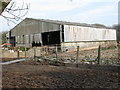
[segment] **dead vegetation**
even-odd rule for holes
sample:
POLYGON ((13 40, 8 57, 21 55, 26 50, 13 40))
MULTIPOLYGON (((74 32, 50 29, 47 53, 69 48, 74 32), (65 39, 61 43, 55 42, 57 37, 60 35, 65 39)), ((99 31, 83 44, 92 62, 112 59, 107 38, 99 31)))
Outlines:
MULTIPOLYGON (((98 51, 97 47, 96 49, 90 49, 84 50, 80 49, 77 56, 77 50, 75 51, 67 51, 63 52, 59 51, 59 47, 57 51, 56 52, 56 47, 33 47, 35 48, 30 48, 25 51, 25 48, 17 49, 19 48, 10 49, 6 50, 2 50, 2 57, 3 61, 4 61, 20 58, 26 58, 24 57, 31 59, 31 58, 37 60, 35 59, 39 60, 38 59, 43 61, 43 59, 47 60, 56 61, 54 60, 67 63, 76 63, 77 58, 78 59, 78 63, 89 63, 91 62, 86 62, 88 59, 94 61, 92 64, 97 64, 98 55, 98 51), (18 52, 19 49, 19 54, 18 52), (37 58, 34 58, 35 57, 37 58)), ((120 63, 118 59, 118 50, 116 46, 103 46, 101 47, 100 56, 100 64, 105 65, 116 65, 120 64, 120 63)))

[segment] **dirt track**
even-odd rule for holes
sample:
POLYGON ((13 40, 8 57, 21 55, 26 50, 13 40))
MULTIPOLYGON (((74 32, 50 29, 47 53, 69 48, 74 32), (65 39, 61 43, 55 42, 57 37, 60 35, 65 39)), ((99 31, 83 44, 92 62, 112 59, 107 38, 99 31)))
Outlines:
POLYGON ((118 88, 120 84, 118 81, 119 81, 120 74, 116 72, 103 71, 99 70, 91 69, 80 68, 63 66, 56 66, 50 65, 47 63, 43 63, 31 61, 26 61, 22 62, 8 65, 4 65, 3 68, 3 88, 118 88))

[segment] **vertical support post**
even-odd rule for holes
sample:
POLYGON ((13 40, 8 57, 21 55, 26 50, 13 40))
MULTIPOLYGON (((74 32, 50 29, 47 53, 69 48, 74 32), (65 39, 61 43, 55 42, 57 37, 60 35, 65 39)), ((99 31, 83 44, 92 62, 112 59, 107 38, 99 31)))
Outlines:
POLYGON ((120 60, 120 42, 116 43, 118 44, 118 60, 120 60))
POLYGON ((49 45, 47 48, 47 55, 49 55, 49 45))
POLYGON ((45 59, 45 47, 44 46, 42 47, 43 51, 43 56, 45 59))
POLYGON ((106 64, 109 65, 109 60, 108 61, 107 59, 106 64))
POLYGON ((17 58, 20 58, 19 48, 18 46, 17 53, 17 58))
POLYGON ((25 46, 25 59, 27 56, 27 51, 25 46))
POLYGON ((99 45, 98 50, 98 64, 100 64, 101 52, 101 45, 99 45))
POLYGON ((45 59, 47 55, 47 46, 45 46, 44 49, 45 53, 44 51, 45 59))
POLYGON ((46 50, 46 57, 48 54, 48 49, 49 47, 47 45, 46 50))
POLYGON ((36 55, 36 47, 34 47, 34 59, 36 55))
POLYGON ((56 45, 56 61, 58 58, 58 54, 57 47, 57 43, 56 45))
POLYGON ((77 52, 76 63, 77 68, 78 67, 78 63, 79 57, 79 46, 77 46, 77 52))
POLYGON ((41 55, 41 46, 39 50, 40 52, 40 57, 41 55))

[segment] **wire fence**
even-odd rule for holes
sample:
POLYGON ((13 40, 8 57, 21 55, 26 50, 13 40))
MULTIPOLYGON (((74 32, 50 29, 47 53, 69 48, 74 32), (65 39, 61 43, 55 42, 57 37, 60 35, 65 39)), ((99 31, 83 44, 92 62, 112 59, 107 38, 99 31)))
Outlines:
POLYGON ((43 61, 47 60, 56 62, 67 63, 85 64, 91 64, 108 65, 120 65, 120 60, 118 59, 118 55, 119 53, 117 45, 111 46, 102 46, 102 45, 97 47, 96 49, 88 48, 90 49, 82 49, 78 47, 80 46, 78 46, 73 50, 69 50, 65 48, 67 47, 62 47, 62 48, 61 50, 61 46, 57 45, 53 45, 55 46, 50 46, 34 47, 29 48, 21 47, 16 47, 6 48, 2 50, 2 58, 27 58, 31 60, 31 59, 37 61, 43 61), (64 50, 63 52, 62 50, 63 48, 64 50))

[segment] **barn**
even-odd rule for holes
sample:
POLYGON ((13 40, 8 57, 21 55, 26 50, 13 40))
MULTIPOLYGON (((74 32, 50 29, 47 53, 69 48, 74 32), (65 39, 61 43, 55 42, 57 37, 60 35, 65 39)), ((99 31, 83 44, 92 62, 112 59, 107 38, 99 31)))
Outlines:
POLYGON ((113 29, 103 28, 93 25, 81 23, 69 22, 53 20, 44 19, 40 19, 26 18, 7 33, 7 36, 8 42, 12 44, 12 46, 23 46, 27 47, 38 46, 52 46, 56 45, 60 46, 62 50, 65 49, 72 49, 77 47, 75 46, 80 46, 80 48, 92 47, 96 47, 96 46, 110 42, 115 42, 116 40, 116 30, 113 29))

